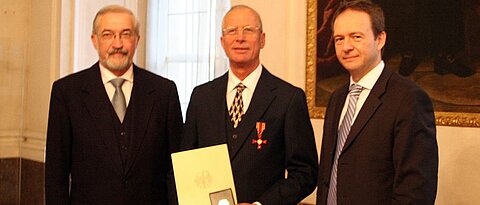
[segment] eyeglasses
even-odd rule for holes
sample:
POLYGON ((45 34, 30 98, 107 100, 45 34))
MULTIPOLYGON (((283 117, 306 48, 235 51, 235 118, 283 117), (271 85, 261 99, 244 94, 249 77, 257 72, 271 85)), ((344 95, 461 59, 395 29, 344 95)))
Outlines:
POLYGON ((110 31, 106 31, 100 34, 100 38, 105 41, 110 41, 114 40, 118 35, 119 39, 120 40, 129 40, 134 37, 135 34, 130 31, 124 31, 120 33, 115 33, 110 31))
POLYGON ((228 27, 223 29, 223 35, 230 36, 234 36, 238 34, 241 29, 243 35, 251 35, 256 34, 259 29, 260 31, 260 28, 258 27, 247 25, 248 26, 240 27, 228 27))

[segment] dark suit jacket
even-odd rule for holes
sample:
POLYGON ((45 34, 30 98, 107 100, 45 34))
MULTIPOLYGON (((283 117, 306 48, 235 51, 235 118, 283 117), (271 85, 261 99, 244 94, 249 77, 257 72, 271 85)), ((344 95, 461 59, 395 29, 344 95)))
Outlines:
POLYGON ((228 78, 227 74, 194 89, 187 112, 182 149, 189 149, 227 143, 227 137, 232 138, 228 146, 237 194, 238 202, 250 202, 258 201, 265 205, 295 204, 300 201, 314 190, 317 172, 317 155, 313 131, 309 117, 305 96, 302 90, 291 85, 270 74, 264 67, 248 109, 237 128, 238 136, 226 136, 227 117, 226 93, 228 78), (256 122, 266 122, 266 127, 262 137, 269 142, 258 151, 256 145, 252 144, 252 139, 257 139, 256 122), (288 170, 288 178, 285 180, 285 169, 288 170))
POLYGON ((167 204, 167 173, 171 167, 170 152, 175 151, 178 147, 182 124, 182 118, 176 86, 173 82, 133 65, 134 83, 127 112, 133 112, 134 119, 132 133, 130 133, 130 151, 124 168, 122 164, 118 143, 114 132, 111 112, 113 108, 105 90, 101 77, 98 62, 90 68, 66 77, 55 82, 52 89, 48 126, 47 139, 45 182, 46 199, 47 205, 86 204, 104 205, 119 204, 167 204))
MULTIPOLYGON (((411 81, 385 68, 369 95, 359 113, 352 127, 339 159, 337 185, 337 196, 338 204, 380 205, 393 204, 417 204, 421 205, 434 204, 437 186, 438 156, 434 114, 431 101, 425 92, 411 81)), ((326 112, 319 170, 317 198, 317 205, 326 204, 329 183, 337 139, 338 125, 341 113, 348 91, 348 84, 332 93, 326 112)))

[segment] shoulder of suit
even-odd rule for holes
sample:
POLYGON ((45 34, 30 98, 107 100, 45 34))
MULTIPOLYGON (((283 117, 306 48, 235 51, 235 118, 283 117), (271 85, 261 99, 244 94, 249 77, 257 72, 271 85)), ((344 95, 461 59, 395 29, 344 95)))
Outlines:
POLYGON ((401 75, 393 71, 389 80, 388 84, 393 85, 396 87, 400 88, 405 91, 415 89, 421 89, 423 90, 416 82, 409 78, 401 75))
POLYGON ((174 81, 167 78, 159 75, 143 68, 136 66, 134 66, 134 77, 135 79, 144 81, 152 83, 156 83, 165 84, 163 83, 171 84, 175 84, 174 81))
POLYGON ((261 80, 263 79, 268 81, 268 84, 275 86, 276 86, 281 89, 294 90, 299 90, 303 91, 301 88, 297 87, 286 81, 282 79, 271 73, 264 67, 264 69, 262 73, 262 75, 266 75, 264 77, 260 77, 260 81, 261 80))
POLYGON ((228 82, 228 73, 225 73, 225 74, 216 78, 212 80, 201 84, 196 86, 194 90, 212 89, 214 89, 220 86, 222 86, 226 87, 226 83, 228 82))
POLYGON ((86 83, 84 82, 89 82, 88 79, 91 79, 96 77, 100 78, 100 73, 99 69, 98 64, 94 64, 89 68, 67 75, 55 81, 54 84, 61 85, 80 85, 86 83))

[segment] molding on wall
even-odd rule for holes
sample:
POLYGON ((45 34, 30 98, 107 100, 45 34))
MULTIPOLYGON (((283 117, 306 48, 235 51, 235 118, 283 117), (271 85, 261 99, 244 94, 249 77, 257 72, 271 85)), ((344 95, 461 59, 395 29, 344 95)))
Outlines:
POLYGON ((0 130, 0 158, 16 158, 19 156, 20 150, 21 135, 21 131, 17 130, 0 130))
POLYGON ((30 131, 25 131, 22 138, 22 132, 18 130, 0 130, 0 158, 16 158, 21 157, 21 158, 39 162, 44 162, 45 157, 46 137, 46 132, 30 131))
POLYGON ((0 139, 8 137, 17 137, 21 135, 21 131, 19 130, 0 130, 0 139))
POLYGON ((20 144, 20 157, 24 159, 28 159, 34 161, 40 162, 44 162, 45 160, 46 137, 46 132, 32 131, 28 131, 28 130, 24 132, 24 136, 22 141, 20 144))

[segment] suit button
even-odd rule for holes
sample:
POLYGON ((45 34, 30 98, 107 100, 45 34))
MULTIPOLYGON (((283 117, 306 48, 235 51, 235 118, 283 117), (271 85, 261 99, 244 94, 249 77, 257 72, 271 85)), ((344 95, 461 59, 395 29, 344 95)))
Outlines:
POLYGON ((237 135, 235 134, 233 135, 232 136, 233 139, 237 139, 237 135))
POLYGON ((120 134, 121 136, 125 136, 126 134, 126 132, 121 132, 120 134))
POLYGON ((122 145, 121 148, 123 151, 127 151, 128 147, 124 145, 122 145))

